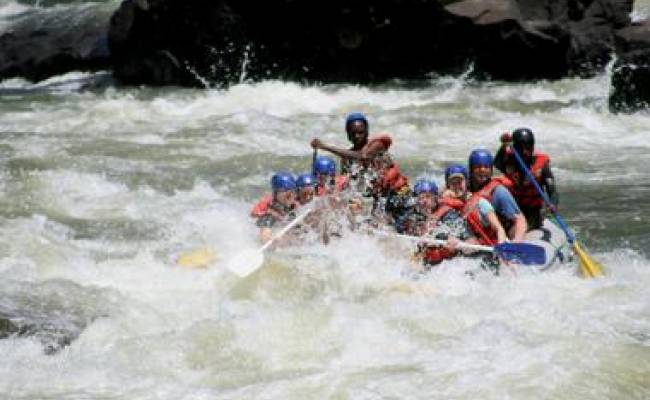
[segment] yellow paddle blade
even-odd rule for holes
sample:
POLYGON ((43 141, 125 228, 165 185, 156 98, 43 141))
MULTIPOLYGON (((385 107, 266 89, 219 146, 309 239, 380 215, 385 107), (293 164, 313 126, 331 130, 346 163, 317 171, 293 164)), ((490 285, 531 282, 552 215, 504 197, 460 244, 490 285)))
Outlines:
POLYGON ((201 249, 188 253, 182 255, 178 258, 177 263, 180 266, 190 268, 206 268, 210 264, 216 260, 216 254, 210 249, 204 248, 206 249, 201 249))
POLYGON ((597 262, 590 257, 581 247, 578 242, 574 242, 573 246, 574 250, 578 257, 581 270, 583 276, 587 278, 592 278, 604 275, 603 274, 603 269, 602 265, 597 262))

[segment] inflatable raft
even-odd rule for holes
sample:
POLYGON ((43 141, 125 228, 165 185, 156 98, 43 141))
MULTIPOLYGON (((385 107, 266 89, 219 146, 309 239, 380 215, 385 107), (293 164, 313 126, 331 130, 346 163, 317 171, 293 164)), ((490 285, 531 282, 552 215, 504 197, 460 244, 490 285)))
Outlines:
POLYGON ((543 265, 535 266, 531 266, 541 272, 555 269, 559 267, 563 264, 571 260, 572 256, 571 246, 565 233, 555 224, 547 218, 544 222, 541 228, 532 230, 527 233, 525 242, 543 247, 546 254, 546 261, 543 265))

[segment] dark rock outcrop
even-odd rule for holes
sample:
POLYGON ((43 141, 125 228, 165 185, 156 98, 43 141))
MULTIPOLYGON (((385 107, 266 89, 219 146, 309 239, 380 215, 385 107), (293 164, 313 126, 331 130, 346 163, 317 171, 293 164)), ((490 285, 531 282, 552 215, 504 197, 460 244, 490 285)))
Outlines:
POLYGON ((628 25, 632 4, 631 0, 397 0, 382 2, 333 0, 325 2, 300 2, 293 0, 268 0, 263 2, 224 0, 183 2, 179 0, 125 0, 112 18, 109 39, 117 78, 127 83, 203 85, 207 83, 227 84, 244 79, 278 78, 310 82, 379 82, 394 78, 421 79, 432 73, 458 73, 473 65, 477 76, 504 80, 555 79, 576 74, 585 75, 600 71, 610 58, 615 30, 628 25))
MULTIPOLYGON (((466 43, 470 50, 467 57, 472 60, 477 74, 482 77, 505 80, 556 79, 569 75, 567 54, 570 48, 570 37, 566 27, 556 22, 549 16, 524 8, 516 0, 462 0, 449 5, 445 8, 453 17, 467 20, 456 24, 466 26, 462 29, 471 32, 466 43), (526 11, 530 15, 538 15, 539 19, 526 18, 522 11, 526 11)), ((463 44, 455 40, 454 47, 460 48, 463 44)))
POLYGON ((619 30, 616 35, 617 52, 618 58, 613 68, 612 83, 609 101, 610 110, 614 112, 632 112, 650 107, 650 21, 647 21, 619 30))
POLYGON ((104 69, 110 67, 107 40, 108 23, 112 10, 104 5, 76 5, 68 7, 53 9, 33 9, 15 17, 0 35, 0 78, 21 77, 36 81, 55 75, 77 70, 82 71, 104 69))
POLYGON ((54 354, 72 343, 91 322, 107 313, 100 309, 106 306, 106 301, 102 301, 102 295, 94 289, 82 287, 69 281, 54 280, 40 283, 3 282, 9 284, 2 287, 3 295, 0 305, 0 340, 12 337, 31 338, 39 342, 43 346, 44 354, 54 354), (99 300, 98 304, 93 303, 99 300))
POLYGON ((572 40, 571 49, 568 55, 570 70, 585 76, 593 75, 593 71, 601 71, 609 62, 615 49, 615 31, 631 24, 632 0, 574 0, 569 2, 567 14, 569 18, 568 25, 572 40))
POLYGON ((338 82, 371 83, 395 79, 421 79, 437 74, 456 74, 471 69, 478 78, 507 80, 556 79, 573 75, 585 76, 602 71, 612 55, 615 31, 629 26, 633 0, 389 0, 381 2, 362 0, 299 1, 293 0, 124 0, 108 22, 111 4, 75 5, 68 8, 34 9, 15 18, 8 29, 0 34, 0 78, 20 76, 35 80, 73 70, 113 69, 115 78, 126 84, 175 85, 192 86, 225 85, 243 80, 284 79, 302 82, 338 82))

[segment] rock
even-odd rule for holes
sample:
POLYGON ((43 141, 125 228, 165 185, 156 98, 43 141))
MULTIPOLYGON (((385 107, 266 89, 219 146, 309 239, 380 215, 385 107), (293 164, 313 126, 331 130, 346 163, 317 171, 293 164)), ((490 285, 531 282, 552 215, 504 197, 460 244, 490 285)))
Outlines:
POLYGON ((126 82, 137 82, 146 79, 149 83, 202 85, 206 82, 230 83, 242 80, 268 78, 328 82, 374 82, 394 78, 420 77, 438 67, 442 68, 451 64, 448 59, 437 54, 440 30, 435 23, 442 15, 442 8, 436 1, 416 0, 401 0, 374 5, 363 1, 298 2, 287 0, 271 0, 263 2, 241 1, 194 1, 190 7, 179 1, 150 0, 146 11, 133 0, 125 0, 112 20, 109 41, 114 57, 116 77, 126 82), (178 61, 178 67, 164 63, 160 67, 150 59, 159 59, 159 51, 166 51, 178 61), (156 77, 163 77, 164 81, 157 81, 156 77))
POLYGON ((248 40, 241 32, 244 26, 238 15, 234 13, 226 2, 222 1, 199 0, 191 2, 158 0, 125 0, 110 19, 109 40, 115 76, 123 83, 136 84, 200 86, 206 84, 206 79, 217 81, 235 81, 241 70, 241 65, 246 56, 245 52, 248 40))
POLYGON ((632 10, 632 0, 575 0, 569 2, 568 14, 569 18, 568 27, 571 37, 571 49, 568 54, 569 68, 573 74, 584 76, 592 76, 596 72, 601 72, 609 62, 615 45, 614 37, 615 31, 631 24, 630 14, 632 10))
POLYGON ((125 0, 112 19, 109 37, 116 77, 126 83, 201 85, 208 83, 226 84, 246 79, 287 79, 308 82, 348 82, 363 83, 380 82, 394 78, 421 79, 432 73, 459 73, 473 64, 476 77, 506 80, 555 79, 575 74, 587 74, 602 70, 608 60, 613 44, 613 31, 629 23, 631 0, 438 0, 393 0, 379 3, 359 0, 352 2, 342 0, 302 2, 287 0, 269 0, 262 2, 228 0, 183 2, 179 0, 125 0))
POLYGON ((33 9, 15 17, 12 22, 0 35, 0 78, 22 77, 34 81, 42 80, 51 76, 77 70, 84 71, 106 69, 110 67, 107 40, 107 28, 112 9, 102 5, 91 4, 60 7, 53 9, 33 9))
POLYGON ((111 4, 76 5, 65 8, 35 9, 24 15, 0 36, 0 77, 22 76, 35 80, 69 71, 104 68, 110 52, 110 63, 117 81, 128 84, 201 86, 226 85, 244 80, 279 79, 307 82, 375 83, 395 79, 425 79, 433 74, 458 74, 473 66, 474 77, 509 80, 556 79, 573 75, 590 75, 602 71, 609 60, 614 46, 614 32, 630 25, 631 0, 387 0, 382 2, 338 0, 321 1, 269 0, 261 2, 250 0, 124 0, 107 23, 106 11, 111 4))
POLYGON ((105 306, 106 301, 102 301, 102 295, 93 288, 85 288, 69 281, 55 280, 38 283, 12 282, 8 285, 2 287, 3 295, 0 305, 0 339, 6 339, 12 337, 31 338, 39 342, 43 347, 44 354, 53 354, 68 346, 77 339, 84 329, 96 319, 106 315, 100 308, 105 306), (96 300, 99 304, 87 304, 96 300))
POLYGON ((611 89, 609 99, 609 107, 612 112, 632 112, 649 108, 650 104, 650 21, 646 21, 627 27, 616 32, 616 45, 618 57, 613 69, 611 89))
MULTIPOLYGON (((570 47, 570 39, 567 31, 559 24, 544 19, 536 20, 524 20, 520 6, 515 0, 492 0, 488 1, 476 0, 463 0, 447 6, 446 10, 455 16, 470 19, 473 33, 468 44, 472 50, 470 56, 474 61, 474 65, 478 75, 483 77, 506 80, 555 79, 568 75, 568 69, 566 55, 570 47)), ((540 11, 527 13, 529 15, 538 15, 540 11)))

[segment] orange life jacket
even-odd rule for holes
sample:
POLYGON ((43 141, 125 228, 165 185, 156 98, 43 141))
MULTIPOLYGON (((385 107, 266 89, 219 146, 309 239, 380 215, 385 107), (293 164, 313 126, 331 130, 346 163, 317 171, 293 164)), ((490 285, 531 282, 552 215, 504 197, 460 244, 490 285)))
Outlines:
POLYGON ((301 206, 299 202, 295 201, 288 206, 283 205, 273 200, 269 204, 267 210, 262 216, 267 215, 271 215, 275 221, 279 221, 283 220, 288 216, 294 211, 296 210, 301 206))
POLYGON ((251 217, 256 218, 260 217, 267 213, 269 207, 273 200, 273 196, 270 194, 266 194, 255 204, 250 213, 251 217))
POLYGON ((381 189, 386 190, 391 190, 397 192, 399 192, 403 187, 408 185, 408 178, 402 174, 397 163, 393 163, 391 166, 384 170, 380 182, 381 189))
MULTIPOLYGON (((527 177, 522 175, 517 167, 509 164, 506 168, 506 174, 513 184, 509 189, 518 204, 523 207, 540 208, 544 205, 544 201, 537 191, 533 184, 527 177)), ((533 162, 529 169, 540 186, 542 186, 542 169, 550 162, 550 158, 545 153, 533 152, 533 162)))
POLYGON ((492 196, 495 189, 501 185, 509 189, 512 185, 512 182, 506 177, 494 177, 489 182, 476 192, 473 193, 471 197, 466 203, 463 210, 463 215, 467 220, 470 227, 477 236, 481 244, 486 245, 493 245, 497 243, 498 239, 497 233, 491 226, 485 227, 480 223, 480 215, 478 211, 478 204, 481 199, 485 199, 490 202, 492 202, 492 196))
POLYGON ((446 259, 452 259, 456 254, 456 252, 447 249, 443 247, 427 246, 423 251, 422 255, 423 257, 423 262, 427 265, 435 265, 441 262, 446 259))
MULTIPOLYGON (((431 228, 441 220, 448 212, 455 210, 461 212, 465 204, 464 200, 458 199, 444 198, 439 201, 438 207, 431 215, 429 222, 429 227, 431 228)), ((426 246, 422 251, 422 261, 427 265, 435 265, 440 263, 443 261, 454 257, 456 253, 440 246, 426 246)))
POLYGON ((289 207, 283 207, 282 205, 274 203, 273 195, 267 194, 262 197, 256 204, 251 211, 250 215, 255 218, 258 218, 263 216, 269 214, 273 215, 276 219, 281 219, 285 217, 287 213, 283 211, 283 208, 286 208, 294 210, 301 206, 301 205, 298 201, 294 201, 289 207))
MULTIPOLYGON (((381 142, 382 146, 385 150, 375 155, 372 160, 366 161, 360 161, 359 164, 364 168, 376 171, 379 177, 376 183, 381 190, 392 190, 398 193, 403 187, 408 185, 408 178, 401 173, 398 165, 387 152, 392 144, 392 138, 387 134, 380 134, 369 137, 368 141, 362 149, 362 151, 377 142, 381 142)), ((351 165, 354 161, 348 160, 344 162, 344 169, 349 170, 351 165)))
MULTIPOLYGON (((429 222, 431 228, 450 211, 457 211, 461 212, 463 210, 465 203, 463 200, 454 198, 444 198, 439 201, 439 205, 431 215, 429 222)), ((423 262, 428 265, 435 265, 446 259, 450 259, 454 257, 456 253, 440 246, 427 246, 422 250, 423 262)))
POLYGON ((432 217, 436 223, 440 219, 450 211, 455 210, 461 212, 466 204, 463 200, 456 198, 443 198, 439 200, 439 204, 436 210, 433 212, 432 217))

